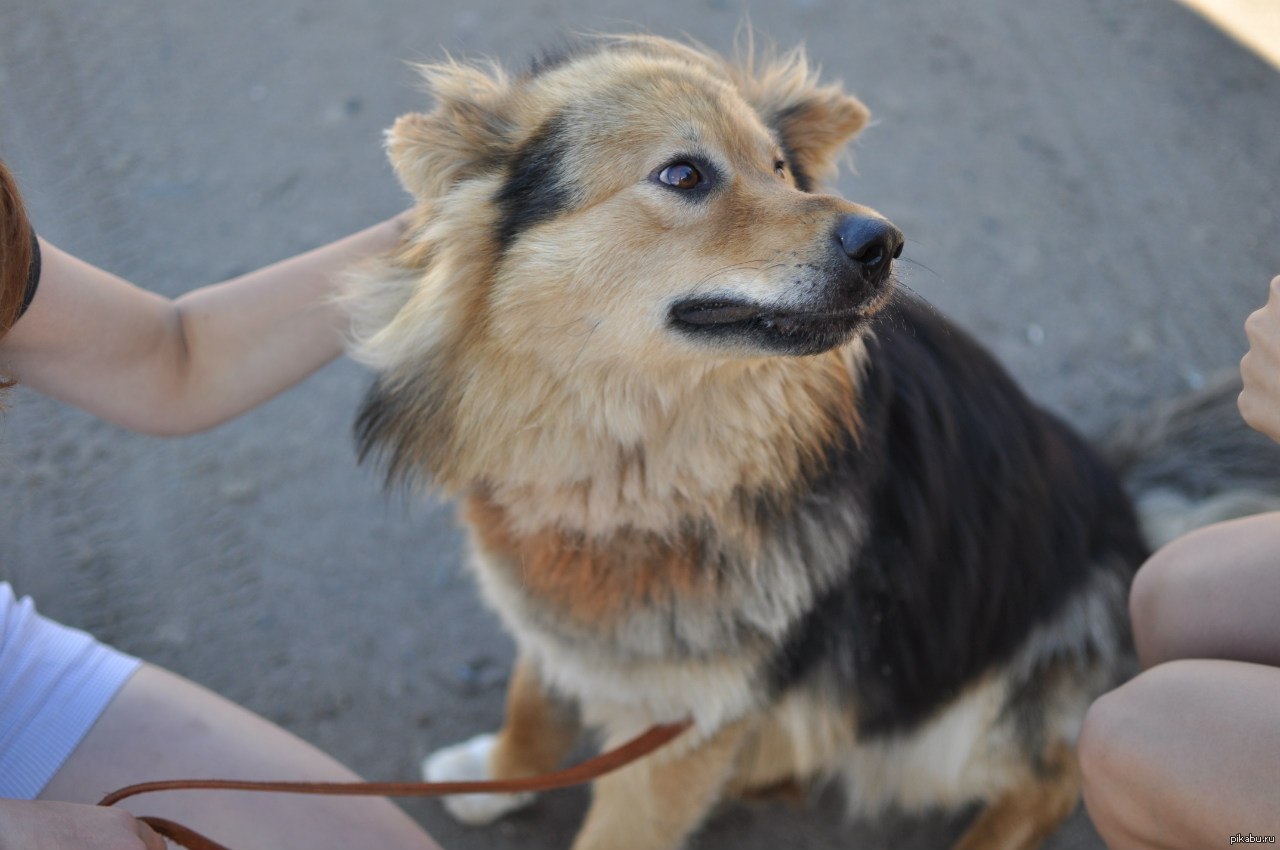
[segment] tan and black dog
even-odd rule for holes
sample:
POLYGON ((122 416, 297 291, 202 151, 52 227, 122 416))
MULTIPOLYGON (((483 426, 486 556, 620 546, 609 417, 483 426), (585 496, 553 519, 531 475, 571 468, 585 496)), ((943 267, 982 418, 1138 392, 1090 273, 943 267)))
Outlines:
MULTIPOLYGON (((401 117, 389 134, 390 158, 420 209, 410 240, 399 254, 362 271, 352 285, 358 356, 378 374, 356 424, 361 451, 382 456, 393 480, 427 480, 464 503, 480 586, 519 644, 505 727, 429 759, 430 778, 512 777, 553 770, 576 739, 578 721, 614 744, 653 724, 693 717, 696 727, 659 753, 598 782, 576 850, 676 849, 719 799, 782 783, 841 778, 857 812, 985 804, 958 848, 1033 848, 1076 807, 1080 785, 1072 749, 1087 705, 1124 674, 1127 584, 1147 551, 1129 501, 1109 468, 1063 424, 1028 401, 991 357, 955 327, 893 287, 903 235, 877 212, 822 191, 844 147, 868 121, 867 108, 836 86, 819 84, 801 53, 731 62, 698 48, 648 36, 598 39, 519 76, 459 63, 426 67, 435 111, 401 117)), ((449 807, 464 820, 487 821, 524 800, 493 796, 456 798, 449 807)))

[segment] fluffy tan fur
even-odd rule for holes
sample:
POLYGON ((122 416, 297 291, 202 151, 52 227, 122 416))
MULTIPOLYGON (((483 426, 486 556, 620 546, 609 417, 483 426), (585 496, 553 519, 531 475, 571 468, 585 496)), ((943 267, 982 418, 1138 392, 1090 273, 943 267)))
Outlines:
MULTIPOLYGON (((378 429, 392 436, 388 459, 393 476, 427 474, 436 486, 465 500, 482 588, 518 638, 522 657, 509 700, 509 717, 488 765, 495 775, 517 775, 553 765, 572 740, 545 689, 566 693, 579 703, 585 720, 615 738, 692 711, 699 728, 679 745, 600 782, 576 848, 676 848, 723 794, 879 764, 880 751, 860 751, 847 712, 805 696, 762 711, 756 695, 768 644, 736 639, 715 613, 730 604, 755 616, 759 633, 780 639, 788 619, 813 604, 826 578, 797 576, 760 536, 752 493, 786 494, 820 471, 824 448, 841 434, 857 434, 856 386, 865 348, 859 339, 815 357, 779 357, 732 350, 717 352, 673 336, 664 325, 673 298, 726 291, 763 302, 786 304, 811 285, 831 247, 833 222, 869 210, 835 196, 801 192, 833 177, 841 151, 869 119, 863 104, 834 85, 820 85, 801 52, 731 63, 697 48, 644 36, 609 39, 573 60, 524 77, 453 63, 424 68, 435 111, 398 120, 387 142, 397 173, 420 204, 414 235, 399 254, 356 275, 350 297, 358 334, 355 354, 379 374, 378 429), (547 135, 556 130, 560 210, 505 242, 501 204, 514 156, 547 135), (678 202, 644 175, 680 152, 706 155, 726 171, 723 189, 701 204, 678 202), (704 569, 709 546, 748 566, 735 572, 704 569), (691 682, 715 698, 689 706, 691 682)), ((924 773, 933 744, 984 733, 999 677, 943 714, 898 784, 870 796, 891 799, 924 773)), ((936 783, 945 799, 963 801, 982 781, 958 769, 936 783)), ((856 541, 860 519, 836 512, 856 541)))

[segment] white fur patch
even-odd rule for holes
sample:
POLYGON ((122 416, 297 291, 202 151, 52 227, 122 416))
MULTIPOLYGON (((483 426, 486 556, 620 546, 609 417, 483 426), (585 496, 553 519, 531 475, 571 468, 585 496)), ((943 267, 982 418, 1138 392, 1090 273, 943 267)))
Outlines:
POLYGON ((628 718, 624 726, 638 730, 654 722, 674 722, 691 717, 700 731, 708 734, 753 711, 759 703, 760 693, 754 676, 764 654, 743 650, 741 654, 723 659, 673 660, 621 663, 607 657, 594 657, 530 630, 521 630, 521 649, 534 659, 546 684, 559 693, 570 695, 581 703, 584 722, 613 730, 619 717, 628 718))
POLYGON ((847 784, 851 810, 871 815, 895 804, 908 812, 936 806, 955 808, 978 799, 989 798, 1008 787, 1011 777, 1016 776, 1024 759, 1009 733, 1007 724, 998 721, 1008 693, 1004 677, 993 677, 966 691, 928 723, 904 735, 896 735, 857 746, 841 773, 847 784))
MULTIPOLYGON (((493 778, 490 768, 490 756, 497 740, 493 734, 483 734, 456 745, 439 750, 423 761, 422 770, 423 778, 431 782, 474 781, 488 780, 493 778)), ((455 819, 473 826, 486 825, 509 813, 532 803, 536 796, 533 792, 516 794, 467 794, 453 795, 443 798, 444 807, 455 819)))

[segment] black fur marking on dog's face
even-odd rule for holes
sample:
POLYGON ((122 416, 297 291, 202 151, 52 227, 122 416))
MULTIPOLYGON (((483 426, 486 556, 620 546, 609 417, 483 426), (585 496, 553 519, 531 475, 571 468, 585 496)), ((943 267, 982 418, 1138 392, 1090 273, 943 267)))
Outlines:
POLYGON ((446 412, 452 407, 446 400, 438 382, 425 392, 416 397, 403 391, 398 392, 388 388, 381 377, 370 385, 360 406, 353 429, 356 440, 358 460, 362 463, 373 455, 384 469, 386 485, 408 484, 424 473, 425 453, 436 450, 446 442, 450 418, 446 412))
POLYGON ((402 420, 403 412, 379 380, 375 380, 368 388, 360 406, 353 428, 356 440, 358 461, 362 463, 372 455, 381 453, 385 462, 388 485, 402 477, 405 458, 395 443, 394 434, 401 429, 398 424, 402 420))
POLYGON ((551 118, 516 151, 509 162, 506 180, 494 199, 501 213, 497 233, 499 245, 503 250, 526 229, 554 217, 572 207, 573 193, 564 181, 561 166, 569 151, 571 143, 567 137, 568 122, 565 116, 558 115, 551 118))
POLYGON ((786 137, 785 128, 790 118, 804 108, 804 104, 798 104, 775 114, 767 124, 774 129, 779 138, 779 144, 782 149, 787 168, 790 170, 796 186, 799 190, 811 194, 815 188, 814 181, 811 175, 806 171, 786 137))
POLYGON ((866 512, 866 542, 846 574, 796 626, 774 661, 774 685, 781 691, 805 682, 852 695, 861 734, 876 735, 909 729, 924 721, 984 673, 1010 660, 1037 626, 1044 625, 1100 570, 1123 570, 1121 587, 1146 554, 1133 512, 1117 480, 1092 451, 1063 424, 1029 403, 998 364, 966 336, 904 299, 868 341, 868 371, 859 393, 860 430, 829 447, 826 472, 813 485, 790 524, 818 529, 835 505, 866 512))
POLYGON ((533 79, 565 66, 586 56, 593 52, 586 45, 579 43, 563 43, 540 51, 531 58, 525 79, 533 79))

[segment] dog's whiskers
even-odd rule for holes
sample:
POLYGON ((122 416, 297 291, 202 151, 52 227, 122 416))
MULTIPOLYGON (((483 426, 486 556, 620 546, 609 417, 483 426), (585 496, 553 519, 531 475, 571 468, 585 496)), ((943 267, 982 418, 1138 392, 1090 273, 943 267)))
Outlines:
POLYGON ((757 272, 762 272, 780 264, 761 259, 759 260, 749 260, 725 266, 712 271, 697 282, 696 286, 700 288, 720 275, 740 270, 747 269, 757 272))
POLYGON ((581 331, 576 330, 577 327, 587 325, 583 319, 575 318, 562 324, 548 325, 543 325, 539 326, 540 330, 552 332, 561 332, 567 335, 572 336, 578 333, 585 333, 588 337, 598 326, 598 322, 593 326, 588 329, 581 331))
POLYGON ((917 260, 911 258, 903 257, 898 261, 904 263, 909 263, 914 266, 927 271, 940 281, 945 282, 944 278, 935 270, 917 260))

